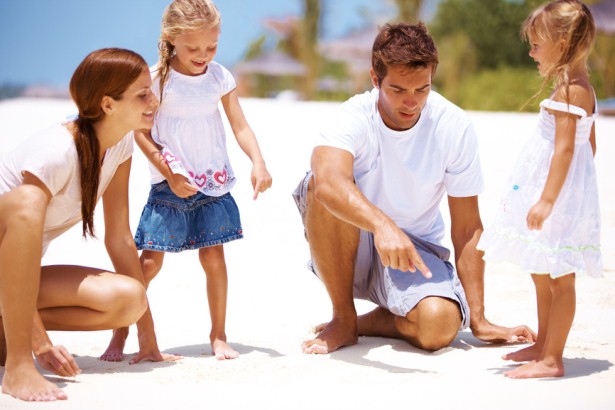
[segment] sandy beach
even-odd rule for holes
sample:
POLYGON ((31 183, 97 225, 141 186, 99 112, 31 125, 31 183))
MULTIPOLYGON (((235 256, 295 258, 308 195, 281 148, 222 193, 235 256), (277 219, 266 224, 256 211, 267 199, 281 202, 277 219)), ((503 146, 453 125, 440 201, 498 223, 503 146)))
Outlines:
MULTIPOLYGON (((245 239, 224 245, 229 273, 227 333, 230 344, 242 355, 236 360, 218 361, 212 356, 209 341, 210 322, 205 289, 205 278, 195 251, 167 255, 162 271, 151 285, 148 294, 156 326, 160 350, 184 356, 174 363, 144 363, 129 366, 128 361, 137 351, 136 328, 131 326, 124 362, 112 363, 97 360, 108 344, 111 332, 49 332, 53 342, 64 345, 75 357, 83 372, 76 379, 66 379, 43 373, 67 392, 68 401, 42 404, 22 402, 0 394, 0 409, 215 409, 376 409, 406 408, 451 409, 615 409, 615 190, 612 180, 615 170, 615 117, 599 116, 596 123, 598 147, 596 159, 601 199, 604 278, 577 277, 577 312, 565 353, 566 376, 558 379, 509 380, 501 374, 514 365, 500 358, 519 346, 485 344, 474 338, 469 330, 461 332, 451 346, 434 353, 424 352, 398 340, 360 337, 359 343, 325 356, 303 355, 299 344, 312 336, 312 326, 330 319, 330 302, 323 286, 305 267, 309 256, 299 216, 290 193, 308 168, 312 142, 321 123, 338 103, 243 99, 243 109, 256 134, 274 181, 273 188, 253 201, 249 180, 250 162, 240 150, 227 125, 228 147, 238 181, 233 193, 241 212, 245 239)), ((537 114, 469 112, 478 133, 486 190, 479 200, 484 224, 489 225, 504 183, 520 149, 536 123, 537 114)), ((537 329, 534 288, 530 277, 508 264, 488 264, 486 272, 486 315, 491 321, 504 325, 526 324, 537 329)), ((73 103, 66 100, 18 99, 0 101, 0 154, 7 151, 33 132, 76 112, 73 103)), ((103 244, 102 208, 96 214, 98 240, 83 241, 77 226, 51 244, 43 263, 82 264, 112 269, 103 244)), ((144 156, 135 148, 130 188, 131 228, 135 229, 149 190, 149 171, 144 156)), ((369 302, 356 301, 359 314, 374 308, 369 302)), ((447 220, 446 200, 441 206, 447 220)))

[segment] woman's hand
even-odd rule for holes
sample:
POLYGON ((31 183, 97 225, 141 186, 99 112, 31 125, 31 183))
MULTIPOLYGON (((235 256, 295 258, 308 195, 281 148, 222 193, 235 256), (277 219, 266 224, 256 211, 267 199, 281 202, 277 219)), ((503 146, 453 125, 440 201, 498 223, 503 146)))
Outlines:
POLYGON ((71 354, 67 351, 65 347, 60 345, 53 346, 52 344, 48 346, 33 352, 40 366, 45 369, 57 375, 65 377, 74 377, 81 373, 81 370, 71 354))

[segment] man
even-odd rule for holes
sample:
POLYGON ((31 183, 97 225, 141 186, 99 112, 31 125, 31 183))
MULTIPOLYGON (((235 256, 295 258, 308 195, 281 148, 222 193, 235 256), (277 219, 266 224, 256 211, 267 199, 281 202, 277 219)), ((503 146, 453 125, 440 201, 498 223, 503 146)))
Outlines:
POLYGON ((354 97, 342 104, 332 121, 322 129, 312 154, 311 170, 293 193, 303 219, 312 257, 312 268, 324 283, 332 303, 333 315, 331 322, 319 327, 317 337, 302 344, 303 353, 325 354, 356 343, 359 335, 398 338, 422 349, 435 351, 450 344, 455 338, 459 329, 469 326, 476 337, 488 342, 533 341, 536 334, 525 326, 506 328, 489 323, 484 314, 484 261, 475 246, 482 231, 477 196, 483 189, 476 134, 466 114, 459 108, 431 90, 432 77, 438 64, 436 48, 424 25, 397 24, 384 26, 373 44, 371 76, 374 90, 354 97), (448 196, 451 221, 451 234, 458 276, 448 259, 449 251, 440 245, 445 227, 438 208, 445 192, 448 196), (375 310, 357 317, 353 297, 370 300, 379 306, 375 310))

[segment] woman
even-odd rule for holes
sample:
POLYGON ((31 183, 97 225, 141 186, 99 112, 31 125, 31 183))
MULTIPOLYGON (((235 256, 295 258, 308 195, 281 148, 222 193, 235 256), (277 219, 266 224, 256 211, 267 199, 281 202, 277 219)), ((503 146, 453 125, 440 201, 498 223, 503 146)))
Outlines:
POLYGON ((52 126, 32 136, 14 151, 0 158, 0 309, 4 335, 0 325, 0 357, 5 350, 5 372, 2 383, 2 391, 22 400, 43 401, 66 399, 66 394, 37 371, 32 356, 33 352, 41 367, 60 376, 75 376, 81 371, 72 356, 61 346, 54 346, 45 330, 92 330, 111 329, 129 325, 138 320, 141 350, 151 352, 152 360, 164 360, 156 344, 151 317, 149 313, 138 256, 128 222, 128 184, 133 146, 132 130, 151 128, 157 100, 150 90, 151 82, 147 65, 143 58, 132 51, 120 49, 101 49, 89 54, 77 68, 70 82, 70 93, 80 113, 75 120, 52 126), (41 258, 51 241, 82 220, 83 236, 94 236, 94 209, 101 196, 103 200, 105 227, 105 246, 117 274, 99 269, 77 266, 41 266, 41 258))

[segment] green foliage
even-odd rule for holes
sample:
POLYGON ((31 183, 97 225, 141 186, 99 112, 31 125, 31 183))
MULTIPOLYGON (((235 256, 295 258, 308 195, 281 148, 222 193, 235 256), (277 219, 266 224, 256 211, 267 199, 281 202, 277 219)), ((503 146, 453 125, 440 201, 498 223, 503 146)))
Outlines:
POLYGON ((244 60, 247 61, 251 60, 259 56, 263 53, 263 49, 266 39, 266 35, 261 35, 261 36, 248 45, 248 49, 244 57, 244 60))
POLYGON ((504 67, 495 70, 487 69, 466 77, 460 84, 457 98, 451 100, 464 109, 483 111, 525 111, 534 112, 538 110, 538 104, 542 98, 548 95, 549 91, 547 88, 539 97, 535 95, 540 89, 543 80, 536 69, 504 67))
POLYGON ((521 42, 519 35, 521 24, 532 9, 527 2, 504 0, 444 0, 439 6, 435 17, 430 26, 430 30, 437 44, 442 43, 448 37, 457 35, 461 32, 468 36, 470 45, 476 52, 478 68, 488 68, 493 69, 503 65, 522 66, 530 65, 531 61, 527 55, 528 49, 527 45, 521 42))

